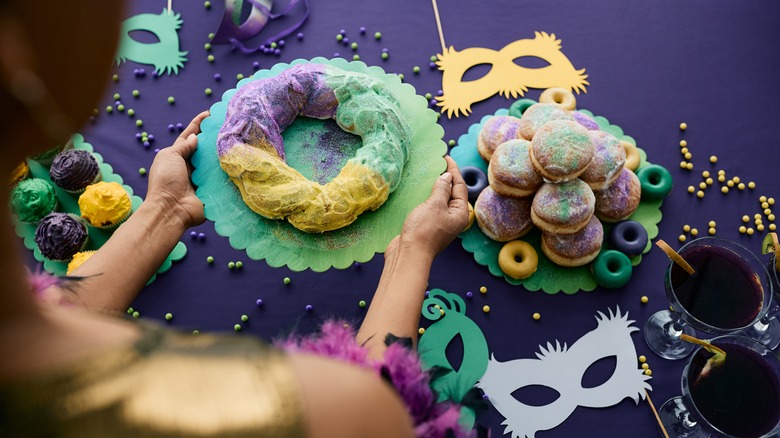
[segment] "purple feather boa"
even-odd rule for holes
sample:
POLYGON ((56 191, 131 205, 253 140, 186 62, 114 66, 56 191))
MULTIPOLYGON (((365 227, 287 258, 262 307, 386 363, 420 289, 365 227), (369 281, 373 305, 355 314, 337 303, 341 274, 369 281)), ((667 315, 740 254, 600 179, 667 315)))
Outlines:
POLYGON ((276 341, 275 345, 289 352, 303 352, 337 359, 367 369, 373 370, 379 375, 388 378, 403 401, 410 416, 414 422, 416 436, 422 438, 459 438, 472 437, 473 433, 465 430, 458 424, 460 406, 448 402, 436 403, 436 395, 430 386, 430 376, 422 367, 418 357, 415 352, 398 343, 392 343, 387 347, 382 361, 377 362, 369 359, 367 349, 356 342, 354 329, 343 321, 331 320, 324 323, 320 333, 302 337, 293 336, 276 341))

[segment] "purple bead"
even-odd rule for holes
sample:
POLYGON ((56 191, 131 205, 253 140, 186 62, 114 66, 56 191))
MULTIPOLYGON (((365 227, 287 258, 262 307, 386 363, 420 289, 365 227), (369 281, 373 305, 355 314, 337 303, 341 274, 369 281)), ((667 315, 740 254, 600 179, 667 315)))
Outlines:
POLYGON ((156 70, 152 72, 152 77, 156 79, 157 78, 161 75, 159 74, 156 70))
POLYGON ((278 43, 279 48, 280 47, 284 47, 285 46, 285 42, 284 40, 280 40, 278 43))
POLYGON ((424 295, 426 299, 427 298, 428 298, 430 294, 430 291, 426 291, 424 295))
POLYGON ((90 123, 95 123, 96 120, 94 116, 90 116, 89 119, 90 123))
POLYGON ((365 34, 366 32, 366 28, 362 26, 361 25, 360 29, 359 29, 361 34, 365 34))
POLYGON ((262 50, 264 54, 268 54, 270 49, 266 47, 263 47, 262 50))
POLYGON ((429 68, 431 69, 435 69, 437 66, 435 62, 429 62, 429 68))
POLYGON ((115 100, 115 105, 117 106, 122 104, 123 103, 119 100, 117 100, 116 102, 115 100))
POLYGON ((342 29, 341 29, 339 33, 339 34, 344 35, 346 34, 346 30, 342 29))
POLYGON ((389 49, 387 48, 383 48, 382 51, 384 53, 388 53, 389 51, 389 49))
POLYGON ((334 58, 336 58, 340 57, 340 53, 336 52, 333 55, 334 58))
POLYGON ((142 137, 141 133, 136 133, 135 136, 136 139, 139 140, 142 138, 142 137))
POLYGON ((306 309, 307 312, 311 312, 313 309, 312 305, 306 305, 305 309, 306 309))
POLYGON ((146 73, 145 69, 141 68, 140 70, 139 68, 139 74, 142 78, 143 77, 147 74, 146 73))
POLYGON ((144 141, 143 143, 143 147, 145 148, 149 148, 151 146, 149 142, 148 141, 144 141))
POLYGON ((281 50, 277 48, 273 51, 274 53, 274 55, 279 56, 281 54, 281 50))
POLYGON ((153 142, 155 138, 153 134, 149 134, 147 138, 148 138, 149 142, 153 142))
POLYGON ((198 238, 201 240, 205 240, 206 236, 206 234, 201 232, 202 233, 198 233, 198 238))
POLYGON ((254 61, 252 65, 255 70, 259 69, 260 67, 260 63, 258 61, 254 61))
POLYGON ((436 94, 438 96, 442 96, 443 94, 443 90, 438 90, 436 94))
POLYGON ((469 291, 466 293, 466 297, 470 299, 471 298, 473 297, 473 292, 469 291))
POLYGON ((361 263, 359 262, 354 262, 354 264, 353 265, 358 268, 361 267, 361 263))
POLYGON ((301 40, 304 38, 304 34, 299 32, 297 35, 297 37, 300 41, 301 40))
POLYGON ((195 231, 191 231, 190 233, 190 237, 192 238, 196 238, 198 233, 195 231))
POLYGON ((221 79, 221 75, 219 73, 215 73, 213 76, 214 80, 216 81, 220 81, 221 79))
POLYGON ((256 301, 256 305, 260 307, 261 306, 263 306, 263 300, 261 299, 257 299, 256 301))
MULTIPOLYGON (((168 130, 170 131, 174 131, 175 129, 175 125, 173 124, 169 124, 168 126, 168 130)), ((138 134, 139 136, 141 135, 139 134, 138 134)))
POLYGON ((139 73, 140 72, 139 69, 134 69, 133 72, 133 74, 137 76, 139 73))
POLYGON ((183 131, 184 127, 182 123, 176 123, 176 129, 180 131, 183 131))
POLYGON ((153 150, 155 151, 154 152, 155 154, 160 152, 160 150, 161 149, 157 148, 153 150))
POLYGON ((345 38, 347 37, 343 38, 342 43, 342 44, 347 45, 351 42, 350 41, 349 38, 345 38))
POLYGON ((429 102, 429 106, 433 107, 434 106, 437 104, 437 100, 435 99, 431 99, 429 102))

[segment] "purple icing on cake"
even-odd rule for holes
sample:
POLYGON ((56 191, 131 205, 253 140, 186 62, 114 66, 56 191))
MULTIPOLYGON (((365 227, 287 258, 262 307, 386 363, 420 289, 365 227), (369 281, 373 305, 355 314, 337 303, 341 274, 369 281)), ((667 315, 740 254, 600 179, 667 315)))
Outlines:
POLYGON ((500 195, 489 186, 480 193, 475 205, 475 212, 479 228, 493 240, 502 241, 508 241, 516 239, 522 236, 531 228, 532 224, 530 216, 531 200, 527 198, 523 199, 505 197, 500 195))
POLYGON ((42 219, 36 230, 34 239, 42 255, 48 259, 65 261, 71 259, 74 254, 81 251, 88 238, 87 229, 85 225, 80 221, 69 215, 64 213, 51 213, 42 219))
POLYGON ((595 212, 603 221, 612 222, 628 218, 637 208, 640 202, 641 190, 641 186, 638 178, 631 170, 624 168, 616 180, 604 190, 594 191, 595 199, 595 212))
POLYGON ((225 121, 220 131, 217 143, 218 154, 222 156, 231 146, 242 143, 253 145, 264 143, 273 146, 280 158, 285 159, 284 145, 281 132, 294 122, 299 115, 320 119, 334 118, 338 104, 336 96, 326 82, 326 65, 309 63, 293 66, 276 76, 250 82, 239 89, 230 101, 228 105, 225 121))
POLYGON ((596 131, 600 129, 597 123, 591 117, 584 113, 577 111, 572 111, 571 115, 574 121, 575 121, 587 129, 596 131))
POLYGON ((99 171, 99 166, 97 162, 90 152, 83 150, 67 150, 57 155, 51 165, 50 172, 50 177, 53 183, 66 190, 71 191, 78 191, 83 189, 94 182, 98 175, 99 171))
POLYGON ((544 244, 547 245, 548 249, 561 256, 571 259, 579 259, 600 250, 603 240, 603 227, 600 221, 593 215, 587 225, 581 230, 573 234, 563 235, 544 233, 542 237, 544 244))

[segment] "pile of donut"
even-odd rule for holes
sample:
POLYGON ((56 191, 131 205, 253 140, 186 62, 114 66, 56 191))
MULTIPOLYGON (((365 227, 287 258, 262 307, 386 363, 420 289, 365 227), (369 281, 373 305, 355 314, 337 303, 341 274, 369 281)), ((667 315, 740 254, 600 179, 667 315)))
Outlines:
POLYGON ((597 122, 583 112, 576 111, 576 99, 572 93, 559 87, 543 91, 539 103, 524 99, 513 104, 507 116, 494 116, 484 123, 477 141, 478 153, 489 163, 487 175, 477 167, 464 167, 462 171, 469 189, 469 197, 479 229, 492 240, 506 242, 499 254, 499 265, 505 274, 515 279, 525 279, 537 272, 538 256, 533 246, 521 239, 535 226, 541 230, 541 250, 550 261, 562 267, 578 267, 593 262, 592 272, 597 284, 609 288, 621 287, 629 281, 632 271, 630 256, 640 255, 647 245, 648 233, 637 221, 627 220, 639 206, 640 200, 661 200, 668 194, 672 185, 670 173, 660 166, 650 165, 639 169, 640 155, 636 146, 599 129, 597 122), (609 249, 602 251, 605 231, 602 222, 613 224, 606 240, 609 249))

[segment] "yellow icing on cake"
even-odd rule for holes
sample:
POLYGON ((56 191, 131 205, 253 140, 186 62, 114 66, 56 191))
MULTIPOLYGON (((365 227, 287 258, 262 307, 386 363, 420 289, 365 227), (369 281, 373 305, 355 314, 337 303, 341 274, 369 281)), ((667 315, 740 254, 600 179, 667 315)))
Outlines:
POLYGON ((75 270, 92 257, 97 251, 84 251, 75 254, 72 259, 68 264, 67 268, 66 275, 69 275, 75 270))
POLYGON ((377 209, 385 202, 389 194, 389 186, 385 179, 374 169, 349 161, 332 181, 324 185, 309 180, 296 170, 286 165, 272 149, 268 150, 244 145, 236 145, 221 157, 221 166, 239 189, 245 203, 255 212, 270 219, 286 219, 295 227, 306 232, 322 232, 338 229, 351 223, 363 212, 377 209))
POLYGON ((94 226, 108 226, 122 222, 130 213, 132 209, 131 199, 125 189, 119 184, 115 182, 100 182, 95 184, 88 186, 85 191, 79 198, 78 203, 82 217, 94 226))
POLYGON ((10 183, 12 186, 17 183, 26 178, 29 174, 29 167, 26 161, 22 161, 15 167, 11 173, 10 179, 10 183))

